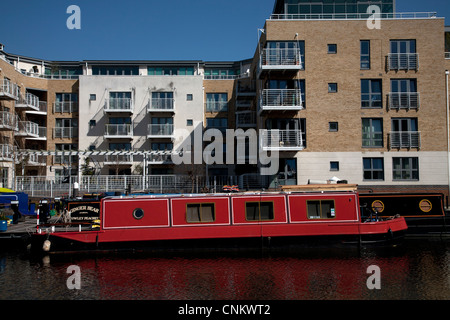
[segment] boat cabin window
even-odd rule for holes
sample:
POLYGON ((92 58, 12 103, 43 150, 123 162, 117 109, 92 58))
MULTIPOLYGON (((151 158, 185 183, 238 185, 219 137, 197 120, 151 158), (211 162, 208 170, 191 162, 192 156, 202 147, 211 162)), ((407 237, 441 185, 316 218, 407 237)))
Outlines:
POLYGON ((188 223, 205 222, 215 222, 215 203, 188 203, 186 209, 186 220, 188 223))
POLYGON ((143 209, 139 208, 136 208, 133 212, 133 217, 138 220, 142 219, 144 215, 144 213, 143 209))
POLYGON ((334 219, 335 217, 335 205, 334 200, 311 200, 307 201, 307 213, 308 219, 334 219))
POLYGON ((245 203, 246 207, 246 219, 249 221, 254 221, 273 220, 274 218, 274 203, 272 202, 247 202, 245 203))

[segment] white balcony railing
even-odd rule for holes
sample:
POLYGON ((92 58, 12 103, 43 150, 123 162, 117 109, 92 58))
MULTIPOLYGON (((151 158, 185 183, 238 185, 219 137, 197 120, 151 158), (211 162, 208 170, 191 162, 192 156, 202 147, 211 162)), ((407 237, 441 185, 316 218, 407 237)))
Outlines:
POLYGON ((105 111, 108 112, 133 112, 133 102, 131 98, 109 98, 105 106, 105 111))
POLYGON ((266 48, 262 50, 260 58, 260 69, 279 69, 283 70, 288 69, 302 70, 303 66, 300 52, 299 48, 266 48))
POLYGON ((174 99, 172 98, 150 98, 150 99, 147 112, 152 112, 160 111, 164 112, 173 112, 174 110, 174 99))
POLYGON ((56 139, 69 139, 78 137, 78 127, 55 127, 57 128, 53 128, 53 138, 56 139))
POLYGON ((12 145, 6 144, 0 144, 0 161, 12 161, 14 156, 14 148, 12 145))
POLYGON ((132 138, 133 136, 133 129, 131 124, 106 124, 105 127, 105 132, 104 136, 107 138, 132 138))
POLYGON ((261 95, 260 102, 260 109, 265 110, 303 110, 303 104, 301 90, 297 89, 264 89, 261 95))
POLYGON ((30 121, 19 121, 19 132, 15 135, 20 136, 31 137, 38 138, 39 136, 39 128, 38 124, 30 121))
POLYGON ((415 92, 399 92, 397 93, 389 93, 389 109, 408 109, 406 110, 414 109, 418 110, 420 106, 420 98, 419 93, 415 92))
POLYGON ((272 129, 270 130, 260 130, 260 142, 263 150, 294 151, 299 151, 304 149, 304 144, 301 130, 293 130, 295 129, 285 130, 272 129))
POLYGON ((148 125, 148 136, 149 138, 156 137, 169 137, 171 138, 173 136, 174 128, 173 124, 152 124, 148 125))
POLYGON ((10 112, 6 111, 1 111, 0 114, 0 129, 7 130, 18 130, 18 116, 10 112))
POLYGON ((416 70, 416 72, 419 68, 419 55, 416 53, 390 53, 388 56, 388 70, 416 70))
POLYGON ((414 148, 420 148, 421 146, 421 136, 420 132, 416 131, 391 131, 390 134, 390 148, 409 148, 407 149, 414 148))
POLYGON ((21 97, 20 96, 19 101, 16 102, 15 107, 18 108, 24 108, 36 111, 39 111, 39 98, 33 94, 29 93, 27 93, 26 92, 25 97, 21 97))
POLYGON ((55 113, 71 113, 78 112, 79 108, 78 109, 79 105, 77 101, 58 101, 53 104, 53 109, 55 113))
POLYGON ((0 98, 3 98, 17 100, 19 95, 19 90, 17 84, 14 83, 9 80, 4 78, 0 83, 0 98))
POLYGON ((256 112, 252 111, 242 111, 240 112, 236 112, 236 126, 237 128, 248 127, 252 127, 256 126, 256 112))

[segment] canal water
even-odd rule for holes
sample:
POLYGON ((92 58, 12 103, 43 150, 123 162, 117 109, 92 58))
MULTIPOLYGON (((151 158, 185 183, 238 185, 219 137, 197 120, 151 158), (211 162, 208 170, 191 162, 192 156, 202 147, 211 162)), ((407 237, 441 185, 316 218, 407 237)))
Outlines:
POLYGON ((59 256, 53 255, 37 259, 31 258, 22 252, 0 251, 0 300, 220 300, 362 300, 450 300, 450 241, 407 240, 404 244, 395 248, 379 250, 367 249, 356 250, 340 249, 312 249, 280 255, 255 254, 254 256, 240 255, 156 257, 149 254, 128 253, 91 256, 59 256), (378 267, 378 273, 374 271, 373 266, 378 267))

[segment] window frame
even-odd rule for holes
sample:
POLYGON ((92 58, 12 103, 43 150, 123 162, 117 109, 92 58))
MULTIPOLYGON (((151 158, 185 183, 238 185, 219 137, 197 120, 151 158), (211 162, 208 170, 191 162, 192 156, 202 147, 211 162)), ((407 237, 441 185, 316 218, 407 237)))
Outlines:
POLYGON ((384 146, 384 141, 383 122, 383 118, 362 118, 361 121, 362 144, 362 148, 383 148, 384 146), (381 132, 375 131, 371 131, 371 129, 373 126, 372 124, 374 120, 380 121, 381 132), (367 132, 364 131, 364 122, 365 120, 369 120, 370 122, 368 127, 369 131, 367 132), (380 135, 381 133, 381 139, 374 139, 375 135, 380 135), (374 145, 376 141, 381 141, 381 145, 374 145), (364 134, 368 134, 370 138, 364 138, 364 134), (366 146, 364 141, 369 142, 366 146))
POLYGON ((393 157, 392 160, 392 180, 395 181, 420 181, 420 173, 419 158, 417 157, 393 157), (408 160, 408 164, 410 167, 409 169, 405 169, 403 166, 403 162, 404 158, 408 160), (395 166, 395 162, 396 160, 400 160, 400 164, 401 168, 396 170, 395 166), (411 178, 403 178, 403 173, 406 173, 404 172, 409 173, 410 177, 411 178), (400 174, 401 178, 396 178, 396 174, 400 174), (414 166, 414 159, 415 161, 416 168, 412 167, 414 166), (414 178, 414 173, 416 173, 417 178, 414 178))
POLYGON ((363 158, 363 181, 385 181, 385 177, 384 158, 380 157, 365 157, 367 158, 363 158), (381 160, 381 169, 374 169, 373 160, 381 160), (377 172, 381 172, 382 176, 382 178, 374 178, 374 173, 376 173, 377 172), (365 160, 370 160, 370 168, 366 168, 365 165, 365 160), (370 173, 371 178, 366 178, 366 173, 370 173))
POLYGON ((217 203, 211 202, 190 202, 186 204, 185 219, 187 223, 194 224, 196 224, 201 223, 199 224, 214 223, 216 220, 216 211, 215 204, 217 203), (190 221, 188 218, 188 208, 189 206, 193 206, 198 204, 199 208, 199 221, 190 221), (212 213, 213 219, 211 220, 203 220, 203 212, 202 207, 206 205, 212 205, 212 213))
POLYGON ((306 211, 307 219, 310 220, 332 220, 336 219, 336 209, 335 200, 333 199, 316 199, 312 200, 306 200, 306 211), (334 210, 334 212, 330 210, 330 214, 334 214, 335 215, 330 218, 330 217, 323 218, 322 202, 331 202, 333 206, 329 208, 334 210), (313 202, 319 202, 320 214, 320 216, 312 216, 310 215, 309 204, 313 202))
MULTIPOLYGON (((275 219, 275 208, 274 201, 254 201, 248 200, 250 201, 245 201, 245 217, 246 221, 251 222, 253 222, 274 221, 275 219), (260 219, 249 219, 247 205, 250 204, 256 204, 254 203, 258 204, 258 218, 260 219), (272 218, 266 219, 262 219, 261 212, 261 204, 271 204, 271 209, 272 218)), ((270 210, 269 212, 269 218, 270 216, 270 210)))
POLYGON ((382 79, 361 79, 361 108, 366 109, 382 109, 383 107, 383 98, 382 79), (379 82, 379 84, 380 92, 373 92, 373 83, 375 82, 379 82), (368 81, 367 85, 369 90, 368 92, 363 92, 364 86, 366 85, 362 84, 366 81, 368 81), (378 100, 373 100, 373 96, 377 96, 377 95, 381 98, 378 100), (363 100, 363 96, 368 96, 369 98, 368 100, 364 99, 363 100), (374 105, 374 102, 379 102, 380 105, 374 105), (367 103, 368 101, 368 106, 364 105, 364 103, 367 103))
POLYGON ((370 70, 371 68, 371 47, 370 40, 361 40, 360 43, 360 70, 370 70), (367 42, 368 48, 368 52, 363 53, 363 44, 366 44, 367 42), (363 65, 368 65, 367 67, 363 67, 363 65))

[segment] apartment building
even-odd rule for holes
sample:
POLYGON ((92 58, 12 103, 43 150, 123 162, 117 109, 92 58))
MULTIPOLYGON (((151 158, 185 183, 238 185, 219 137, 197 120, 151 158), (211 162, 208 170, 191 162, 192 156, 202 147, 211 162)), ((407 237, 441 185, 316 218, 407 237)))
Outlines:
MULTIPOLYGON (((14 176, 79 177, 89 171, 98 175, 183 175, 244 177, 265 188, 277 188, 282 185, 324 181, 336 177, 374 191, 416 191, 431 190, 449 193, 446 70, 450 70, 450 48, 449 30, 444 25, 444 20, 433 13, 396 14, 394 1, 326 1, 276 0, 273 13, 258 30, 260 38, 253 58, 241 61, 50 61, 9 54, 0 46, 1 110, 0 140, 2 147, 1 168, 3 186, 13 186, 14 176), (173 153, 182 153, 181 147, 197 130, 218 129, 257 129, 259 150, 278 153, 278 174, 261 177, 261 164, 250 163, 250 155, 246 155, 243 162, 203 164, 197 166, 175 165, 172 160, 173 153), (375 4, 379 10, 375 20, 368 8, 375 4), (190 137, 179 138, 178 132, 186 132, 190 137)), ((230 142, 224 139, 223 152, 230 142)), ((246 151, 252 142, 246 140, 246 151)))

